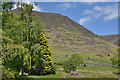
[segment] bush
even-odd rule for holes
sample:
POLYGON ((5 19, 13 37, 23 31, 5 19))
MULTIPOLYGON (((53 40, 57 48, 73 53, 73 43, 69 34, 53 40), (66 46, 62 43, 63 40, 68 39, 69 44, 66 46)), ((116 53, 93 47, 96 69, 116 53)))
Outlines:
POLYGON ((84 63, 84 61, 82 57, 78 54, 73 54, 68 60, 68 61, 63 62, 62 67, 63 65, 63 68, 66 73, 71 73, 69 72, 74 71, 78 68, 76 67, 79 66, 79 65, 84 63))
POLYGON ((82 65, 85 67, 86 67, 86 64, 82 65))
POLYGON ((112 64, 113 67, 118 69, 118 73, 120 73, 120 48, 117 49, 118 53, 119 54, 115 55, 111 58, 112 64))
POLYGON ((55 65, 62 65, 62 63, 60 62, 54 62, 55 65))
POLYGON ((70 73, 71 71, 75 71, 76 70, 76 66, 74 65, 75 64, 70 61, 65 61, 65 63, 64 61, 62 65, 63 67, 63 68, 66 73, 70 73))
POLYGON ((39 43, 41 47, 40 47, 42 55, 43 54, 42 58, 43 58, 44 65, 43 66, 44 74, 54 74, 55 72, 55 71, 52 60, 51 55, 52 53, 48 44, 48 42, 46 38, 43 33, 41 33, 38 39, 38 43, 39 43))
POLYGON ((3 36, 2 37, 2 64, 5 68, 13 70, 15 73, 15 75, 18 75, 21 69, 23 69, 28 59, 28 54, 27 56, 28 50, 28 49, 23 47, 22 45, 17 45, 12 43, 12 40, 7 37, 3 36))
POLYGON ((110 56, 110 54, 107 55, 110 56))
POLYGON ((10 70, 6 69, 8 68, 2 67, 2 79, 5 80, 9 80, 10 79, 15 80, 15 74, 12 70, 8 69, 10 70))
POLYGON ((68 55, 65 56, 68 57, 68 55))

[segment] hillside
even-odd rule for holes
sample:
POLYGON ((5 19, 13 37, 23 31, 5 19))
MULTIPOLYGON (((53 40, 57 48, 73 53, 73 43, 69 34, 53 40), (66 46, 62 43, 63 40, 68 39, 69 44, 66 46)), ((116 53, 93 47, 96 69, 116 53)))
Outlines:
POLYGON ((119 44, 120 40, 120 34, 115 34, 117 35, 110 35, 98 36, 98 38, 105 40, 114 44, 120 46, 120 42, 119 44))
POLYGON ((85 28, 81 25, 75 22, 66 16, 64 16, 60 14, 54 13, 50 13, 38 12, 34 11, 33 13, 40 18, 41 21, 46 25, 45 30, 46 28, 46 36, 49 41, 49 45, 50 44, 52 49, 59 49, 59 50, 61 49, 68 50, 75 53, 82 53, 86 52, 98 54, 106 54, 110 53, 112 54, 117 52, 114 50, 118 47, 106 41, 100 39, 96 37, 96 35, 87 29, 85 28))

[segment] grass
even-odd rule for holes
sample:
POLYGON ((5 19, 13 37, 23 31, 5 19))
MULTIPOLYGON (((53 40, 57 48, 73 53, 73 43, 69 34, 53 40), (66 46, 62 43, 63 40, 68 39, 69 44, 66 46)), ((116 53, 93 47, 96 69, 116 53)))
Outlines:
MULTIPOLYGON (((86 63, 91 64, 97 64, 106 65, 110 65, 111 63, 111 61, 110 60, 112 56, 108 56, 106 55, 103 57, 98 56, 94 53, 76 53, 78 54, 84 58, 86 63), (89 60, 88 58, 89 56, 89 60)), ((59 62, 60 63, 67 60, 72 54, 76 54, 73 52, 64 50, 60 49, 62 50, 52 50, 53 54, 52 55, 53 62, 59 62), (68 57, 65 56, 68 55, 68 57)))
POLYGON ((58 65, 54 65, 57 67, 56 74, 52 74, 43 76, 32 76, 28 75, 30 76, 23 76, 18 78, 117 78, 118 76, 117 75, 112 73, 113 72, 117 72, 117 69, 115 69, 111 67, 94 67, 96 66, 92 67, 83 67, 79 66, 76 71, 77 73, 78 71, 79 75, 73 76, 67 76, 67 75, 63 70, 62 66, 58 65))
POLYGON ((84 77, 93 78, 115 78, 119 77, 115 74, 113 74, 113 72, 117 72, 117 69, 115 69, 112 67, 103 67, 95 66, 97 67, 93 66, 91 67, 78 67, 78 71, 84 75, 86 76, 84 77))
POLYGON ((63 70, 62 66, 60 65, 55 65, 56 69, 56 74, 52 74, 43 76, 24 76, 20 78, 115 78, 119 77, 115 74, 113 74, 113 72, 117 72, 117 69, 115 69, 112 67, 100 67, 96 66, 95 68, 95 66, 91 66, 90 68, 90 66, 86 67, 82 67, 82 66, 77 67, 76 73, 77 71, 79 74, 80 75, 72 76, 67 76, 67 75, 63 70))
MULTIPOLYGON (((79 78, 116 78, 119 77, 115 74, 113 74, 113 72, 117 72, 117 69, 113 69, 115 68, 108 66, 110 67, 103 66, 102 65, 107 65, 111 65, 111 61, 109 60, 112 58, 112 54, 111 56, 103 55, 104 57, 97 56, 96 53, 82 53, 78 52, 77 54, 78 54, 84 58, 85 62, 85 63, 89 63, 86 65, 92 65, 99 64, 99 65, 97 66, 92 66, 82 67, 78 67, 77 71, 81 74, 79 75, 83 75, 81 76, 76 76, 79 78), (101 65, 101 66, 99 66, 100 64, 101 65), (89 56, 89 60, 88 58, 89 56)), ((72 54, 76 54, 75 53, 70 51, 64 50, 60 49, 62 50, 53 50, 55 49, 52 50, 53 52, 52 56, 53 62, 61 62, 66 61, 72 54), (68 57, 64 56, 67 55, 68 55, 68 57)), ((58 65, 56 65, 57 71, 61 71, 59 70, 63 71, 63 70, 62 66, 58 65)), ((67 78, 70 76, 65 77, 67 78)))
POLYGON ((33 75, 35 76, 31 75, 32 76, 28 75, 30 76, 26 76, 18 77, 19 78, 65 78, 66 77, 65 74, 67 74, 62 71, 57 71, 56 74, 53 74, 40 76, 33 75))

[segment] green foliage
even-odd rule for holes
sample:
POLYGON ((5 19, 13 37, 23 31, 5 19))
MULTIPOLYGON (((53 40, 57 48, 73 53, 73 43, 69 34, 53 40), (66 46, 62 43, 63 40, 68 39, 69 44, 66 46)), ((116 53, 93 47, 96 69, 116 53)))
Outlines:
POLYGON ((33 18, 37 20, 38 21, 34 21, 30 24, 32 25, 27 26, 29 25, 23 21, 21 21, 20 16, 17 15, 13 12, 9 12, 10 15, 9 16, 7 20, 7 21, 2 28, 6 33, 6 36, 9 36, 13 41, 14 39, 14 43, 17 44, 22 44, 24 47, 29 48, 35 44, 39 35, 43 30, 43 27, 39 27, 41 26, 40 22, 38 18, 33 18), (31 30, 28 30, 29 29, 31 30))
POLYGON ((11 79, 15 80, 15 76, 14 71, 13 71, 2 66, 2 78, 3 80, 7 80, 11 79))
POLYGON ((2 26, 4 26, 8 20, 9 14, 8 10, 11 10, 14 4, 14 2, 0 2, 2 9, 2 26))
POLYGON ((2 21, 3 19, 2 26, 3 33, 1 37, 2 37, 2 45, 3 49, 2 54, 3 66, 12 70, 16 73, 14 74, 17 75, 22 71, 22 75, 24 72, 28 73, 36 75, 36 74, 39 75, 46 74, 55 73, 55 69, 53 67, 52 60, 50 56, 51 56, 51 52, 49 46, 48 46, 46 38, 45 39, 44 34, 40 33, 43 31, 43 26, 45 25, 41 24, 41 23, 39 18, 34 16, 32 12, 33 6, 32 4, 19 3, 18 1, 17 6, 21 5, 18 10, 19 10, 19 13, 17 14, 10 10, 12 8, 13 4, 11 3, 3 3, 2 16, 2 21), (39 36, 39 40, 38 38, 39 36))
POLYGON ((43 55, 43 53, 41 53, 41 49, 40 44, 36 43, 38 44, 35 44, 35 45, 31 47, 31 55, 34 62, 35 60, 35 65, 42 63, 44 62, 41 60, 41 59, 43 55))
POLYGON ((31 63, 32 67, 31 65, 33 71, 32 71, 31 75, 32 74, 42 75, 44 73, 43 68, 44 68, 44 64, 43 55, 45 53, 41 53, 41 49, 40 44, 36 43, 38 44, 35 44, 35 45, 31 47, 31 55, 30 53, 31 57, 31 63))
POLYGON ((5 32, 6 32, 6 36, 9 36, 13 41, 14 39, 14 43, 17 44, 22 44, 22 42, 25 38, 24 36, 25 34, 25 30, 24 32, 25 28, 25 27, 24 23, 19 20, 21 18, 15 14, 16 13, 10 12, 8 13, 11 14, 8 18, 7 20, 8 20, 4 26, 2 27, 5 32))
POLYGON ((28 60, 26 59, 29 59, 25 57, 29 55, 26 54, 28 53, 28 49, 24 48, 22 45, 18 45, 12 44, 12 40, 7 37, 3 36, 2 39, 3 37, 2 42, 2 63, 4 67, 5 65, 5 67, 10 69, 14 71, 15 72, 17 73, 15 75, 19 74, 20 70, 23 69, 26 64, 27 64, 28 60))
POLYGON ((68 57, 68 55, 65 56, 68 57))
POLYGON ((20 9, 19 7, 20 12, 20 16, 22 21, 26 21, 24 22, 27 23, 27 25, 30 25, 33 19, 32 8, 33 10, 33 4, 20 3, 17 5, 21 5, 20 9))
MULTIPOLYGON (((30 54, 31 52, 32 54, 31 50, 32 48, 30 47, 35 45, 39 35, 42 31, 43 29, 44 28, 39 26, 41 26, 39 18, 36 18, 32 13, 33 5, 31 4, 19 3, 18 1, 17 6, 21 5, 22 6, 18 9, 19 11, 19 15, 14 13, 13 11, 8 11, 8 9, 7 9, 4 10, 4 8, 2 12, 3 16, 2 14, 3 23, 2 21, 3 25, 2 28, 5 33, 6 31, 5 36, 6 36, 13 40, 14 41, 12 41, 14 45, 12 46, 18 47, 22 47, 20 46, 19 45, 19 44, 23 46, 24 46, 24 48, 28 49, 29 53, 30 51, 29 55, 28 53, 29 57, 28 57, 30 61, 30 68, 31 68, 31 64, 36 59, 37 60, 38 58, 34 56, 32 57, 36 58, 34 59, 31 59, 31 55, 30 54), (33 60, 32 62, 31 61, 32 60, 33 60)), ((22 52, 18 52, 21 54, 25 53, 24 52, 23 50, 22 52)), ((28 72, 30 70, 28 69, 23 69, 28 72)), ((38 61, 35 61, 35 62, 36 62, 35 65, 39 62, 38 61)), ((5 46, 9 46, 11 45, 7 45, 5 46)), ((8 43, 7 41, 6 44, 8 43)), ((24 55, 23 57, 25 57, 24 55)))
POLYGON ((8 9, 8 10, 12 9, 12 8, 14 4, 14 2, 4 2, 6 1, 2 2, 2 8, 3 10, 8 9))
POLYGON ((82 57, 78 54, 73 54, 69 59, 68 61, 73 62, 75 66, 79 66, 79 65, 84 63, 84 61, 82 57))
POLYGON ((70 73, 71 71, 75 71, 76 69, 76 67, 73 62, 69 61, 65 61, 65 63, 64 61, 62 65, 63 67, 63 68, 66 73, 70 73))
POLYGON ((55 72, 55 70, 52 63, 51 54, 52 54, 49 46, 48 47, 48 42, 46 38, 43 33, 41 33, 38 39, 38 43, 40 44, 41 48, 41 53, 43 53, 44 65, 44 74, 56 73, 55 72))
POLYGON ((64 71, 67 73, 71 73, 69 72, 74 71, 78 68, 76 67, 79 66, 79 65, 84 63, 84 61, 82 57, 78 54, 73 54, 68 60, 68 61, 63 62, 62 67, 63 65, 64 71))
POLYGON ((119 69, 120 69, 120 48, 117 49, 118 53, 118 54, 113 56, 113 58, 111 58, 112 63, 113 67, 115 67, 119 69))

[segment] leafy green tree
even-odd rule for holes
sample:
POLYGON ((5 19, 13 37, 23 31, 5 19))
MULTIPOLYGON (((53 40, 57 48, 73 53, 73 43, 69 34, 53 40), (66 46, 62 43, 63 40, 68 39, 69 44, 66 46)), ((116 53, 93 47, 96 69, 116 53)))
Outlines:
POLYGON ((11 0, 11 2, 4 2, 6 1, 2 2, 2 9, 5 10, 5 9, 10 10, 13 8, 14 2, 11 0))
POLYGON ((111 58, 112 63, 113 67, 117 68, 118 69, 118 73, 120 73, 120 48, 117 49, 118 53, 118 54, 113 56, 113 58, 111 58))
POLYGON ((79 66, 79 65, 84 63, 84 61, 82 57, 78 54, 73 54, 68 60, 68 61, 63 62, 62 67, 63 65, 64 71, 67 73, 71 73, 69 72, 74 71, 78 68, 76 67, 79 66))
POLYGON ((40 44, 41 48, 41 53, 43 54, 44 64, 44 74, 48 74, 55 73, 55 70, 52 63, 51 53, 52 55, 50 48, 48 44, 48 42, 46 38, 43 33, 41 33, 38 39, 38 43, 40 44))
POLYGON ((6 36, 9 36, 13 41, 14 39, 14 43, 17 44, 22 44, 22 43, 24 39, 23 35, 25 34, 23 33, 25 29, 25 27, 24 23, 19 20, 21 18, 14 13, 12 12, 8 12, 11 14, 8 18, 8 20, 4 26, 2 26, 3 30, 6 32, 6 36))
MULTIPOLYGON (((25 22, 26 27, 25 27, 23 36, 24 36, 23 44, 27 49, 28 47, 29 51, 31 51, 31 47, 35 45, 38 37, 41 32, 42 32, 42 29, 39 23, 41 22, 38 22, 40 20, 34 16, 32 12, 33 6, 32 4, 28 4, 22 3, 20 8, 19 9, 20 19, 24 24, 25 22), (37 19, 38 21, 36 21, 37 19)), ((32 52, 30 52, 30 56, 31 54, 30 59, 30 67, 31 69, 34 61, 35 60, 33 59, 38 57, 34 57, 32 60, 32 54, 31 56, 32 52)), ((36 70, 37 65, 35 68, 36 70)), ((36 62, 35 65, 37 62, 36 60, 36 62)), ((32 71, 31 73, 33 73, 32 71)))
MULTIPOLYGON (((40 22, 39 18, 35 17, 32 12, 33 6, 34 5, 22 3, 17 3, 18 7, 20 4, 21 6, 22 7, 18 8, 19 12, 19 15, 14 13, 15 12, 11 11, 7 12, 7 13, 3 11, 3 15, 5 16, 1 17, 6 20, 6 22, 4 21, 5 22, 2 28, 6 33, 6 37, 7 36, 13 40, 15 41, 13 43, 18 45, 20 44, 22 45, 29 50, 30 53, 31 49, 31 46, 34 46, 36 43, 37 39, 39 35, 43 30, 43 27, 41 26, 45 26, 40 22)), ((30 67, 31 69, 31 56, 29 57, 30 59, 29 59, 30 61, 30 67)))
POLYGON ((38 44, 35 44, 35 45, 31 47, 31 57, 32 55, 31 60, 32 60, 31 64, 33 66, 31 66, 32 68, 31 71, 32 69, 31 74, 43 75, 42 74, 44 73, 44 69, 42 68, 44 68, 44 64, 43 55, 45 53, 41 53, 41 49, 40 44, 36 43, 38 44))
POLYGON ((25 48, 21 45, 17 45, 13 44, 13 41, 7 37, 3 36, 2 37, 2 65, 9 69, 9 68, 15 72, 15 76, 17 76, 22 69, 23 69, 25 65, 29 64, 28 59, 27 61, 28 57, 28 49, 25 48))
POLYGON ((73 62, 69 61, 65 61, 65 63, 64 61, 62 65, 63 67, 63 68, 66 73, 70 73, 71 71, 75 71, 76 69, 76 67, 73 62))
POLYGON ((74 54, 69 58, 68 62, 69 61, 73 62, 75 66, 79 66, 79 65, 84 63, 84 61, 82 57, 78 54, 74 54))
POLYGON ((5 24, 8 20, 9 14, 9 10, 11 10, 14 4, 14 2, 10 1, 12 2, 0 2, 1 3, 2 13, 2 26, 6 25, 5 24))
POLYGON ((43 30, 43 28, 44 24, 41 24, 40 19, 34 16, 32 12, 33 6, 32 4, 18 3, 17 2, 17 6, 21 5, 22 6, 18 9, 19 11, 19 15, 14 13, 13 11, 10 11, 11 8, 8 9, 4 8, 2 12, 2 18, 4 22, 2 22, 2 28, 5 33, 5 36, 2 36, 4 40, 5 41, 2 41, 4 50, 8 49, 7 51, 3 51, 3 55, 2 55, 4 59, 3 59, 4 61, 7 60, 8 59, 4 57, 6 56, 10 56, 11 59, 5 62, 4 63, 4 67, 5 65, 8 69, 8 67, 15 70, 14 71, 18 74, 22 69, 22 75, 24 70, 26 72, 32 71, 29 73, 37 74, 39 75, 44 74, 55 73, 55 71, 54 69, 51 60, 52 62, 50 55, 51 57, 51 53, 50 51, 46 52, 48 51, 43 52, 43 49, 49 49, 49 45, 48 48, 41 47, 47 45, 42 45, 37 43, 39 35, 43 30), (13 61, 20 61, 20 63, 13 65, 11 64, 16 62, 13 61), (13 57, 11 56, 12 54, 14 55, 13 57), (49 55, 48 57, 47 53, 46 55, 47 52, 49 55), (12 62, 13 63, 8 63, 8 62, 12 62), (30 65, 29 69, 28 66, 28 65, 30 65), (19 64, 19 67, 15 67, 18 66, 19 64), (47 55, 47 57, 45 56, 47 55), (29 56, 26 56, 27 55, 29 56))

